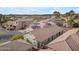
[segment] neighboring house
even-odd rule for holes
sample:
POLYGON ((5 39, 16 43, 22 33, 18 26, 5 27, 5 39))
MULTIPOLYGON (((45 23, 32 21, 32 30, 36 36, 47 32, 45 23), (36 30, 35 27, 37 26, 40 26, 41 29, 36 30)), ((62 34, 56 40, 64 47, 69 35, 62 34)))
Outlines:
POLYGON ((43 21, 45 20, 39 21, 34 20, 36 21, 32 22, 32 24, 30 25, 33 29, 42 28, 45 26, 46 22, 43 21))
POLYGON ((29 24, 30 23, 25 21, 27 20, 16 20, 15 22, 17 23, 16 28, 16 30, 21 29, 22 29, 26 28, 29 24))
POLYGON ((15 21, 9 21, 3 24, 3 27, 7 29, 8 30, 16 30, 23 29, 29 26, 29 24, 33 21, 29 21, 30 19, 29 20, 25 19, 19 19, 15 21))
POLYGON ((48 21, 45 25, 44 27, 50 27, 57 26, 56 23, 55 23, 52 21, 48 21))
POLYGON ((35 37, 35 39, 38 43, 38 47, 42 47, 40 46, 45 45, 47 44, 62 34, 63 34, 63 29, 57 26, 52 26, 50 27, 43 28, 37 29, 36 28, 33 32, 32 30, 32 33, 35 37))
POLYGON ((25 41, 21 40, 13 40, 15 41, 10 41, 0 44, 0 51, 32 51, 33 50, 32 46, 26 43, 25 41))
POLYGON ((33 29, 40 28, 40 22, 36 21, 35 21, 29 26, 32 27, 33 29))
POLYGON ((50 21, 49 20, 48 25, 52 25, 50 26, 55 25, 56 25, 54 22, 50 21))
POLYGON ((79 51, 79 29, 77 28, 78 29, 73 29, 68 31, 54 40, 45 46, 52 48, 54 51, 79 51))
POLYGON ((43 28, 47 25, 45 24, 51 25, 55 25, 55 23, 51 21, 48 21, 51 19, 47 19, 39 21, 34 21, 31 25, 32 28, 35 29, 39 28, 43 28))
POLYGON ((13 24, 17 23, 13 21, 9 21, 7 22, 2 24, 2 27, 8 30, 14 30, 15 29, 15 25, 13 25, 13 24))

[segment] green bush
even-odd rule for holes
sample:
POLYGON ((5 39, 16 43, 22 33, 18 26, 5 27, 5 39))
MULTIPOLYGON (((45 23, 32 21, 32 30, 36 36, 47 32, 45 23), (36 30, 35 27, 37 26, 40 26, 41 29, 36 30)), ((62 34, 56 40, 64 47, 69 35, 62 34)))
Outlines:
POLYGON ((67 23, 71 26, 69 27, 79 27, 79 21, 76 21, 73 19, 70 20, 69 19, 67 23))
POLYGON ((20 34, 14 34, 16 35, 12 36, 11 40, 23 39, 25 38, 20 34))
POLYGON ((75 23, 74 22, 73 27, 79 27, 79 22, 75 23))
POLYGON ((75 23, 73 19, 71 19, 66 22, 69 24, 72 28, 74 23, 75 23))

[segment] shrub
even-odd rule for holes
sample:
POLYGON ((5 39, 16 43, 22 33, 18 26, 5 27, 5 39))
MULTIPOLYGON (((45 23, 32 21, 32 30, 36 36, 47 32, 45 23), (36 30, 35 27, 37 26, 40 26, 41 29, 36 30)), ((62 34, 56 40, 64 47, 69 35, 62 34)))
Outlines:
POLYGON ((71 19, 66 22, 69 24, 72 28, 74 23, 75 23, 73 19, 71 19))
POLYGON ((73 27, 79 27, 79 22, 75 23, 74 22, 73 27))
POLYGON ((23 39, 25 38, 20 34, 14 34, 16 35, 12 36, 11 40, 23 39))

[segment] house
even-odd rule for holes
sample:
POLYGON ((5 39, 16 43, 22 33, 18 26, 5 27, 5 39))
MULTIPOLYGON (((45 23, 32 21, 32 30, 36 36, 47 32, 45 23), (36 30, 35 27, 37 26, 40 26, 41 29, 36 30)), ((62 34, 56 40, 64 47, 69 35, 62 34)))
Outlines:
POLYGON ((2 24, 2 27, 8 30, 14 30, 15 28, 15 26, 16 24, 17 26, 16 22, 12 21, 8 21, 8 22, 2 24), (13 25, 14 23, 15 25, 13 25))
POLYGON ((53 49, 55 51, 79 51, 79 29, 77 28, 78 29, 73 29, 68 31, 57 38, 48 44, 46 46, 53 49))
POLYGON ((34 29, 39 28, 40 28, 40 22, 36 21, 33 21, 31 25, 29 26, 34 29))
POLYGON ((32 30, 32 33, 35 37, 37 39, 35 39, 38 43, 38 47, 42 47, 40 46, 45 45, 47 44, 62 34, 63 34, 63 29, 61 27, 55 26, 50 26, 52 27, 48 27, 37 29, 36 28, 33 32, 32 30))
POLYGON ((31 45, 27 44, 25 41, 21 40, 13 40, 15 41, 10 41, 3 43, 0 44, 0 51, 32 51, 32 49, 33 49, 31 45))
POLYGON ((51 27, 56 26, 58 25, 54 22, 50 20, 47 22, 46 23, 44 27, 50 27, 53 26, 51 27))
POLYGON ((53 25, 57 25, 53 22, 49 20, 51 19, 47 19, 39 21, 35 20, 36 21, 32 22, 31 27, 34 29, 40 28, 44 28, 47 24, 52 26, 53 25))
POLYGON ((13 24, 17 27, 16 28, 16 30, 21 29, 23 29, 29 26, 29 24, 33 21, 30 19, 19 19, 14 22, 17 22, 13 24), (17 24, 18 25, 16 25, 16 24, 17 24))
POLYGON ((16 26, 16 30, 22 29, 26 28, 29 24, 30 23, 25 21, 27 20, 19 20, 21 19, 15 21, 17 25, 16 26))
POLYGON ((34 29, 41 28, 43 28, 45 26, 46 22, 46 20, 39 21, 35 20, 35 22, 34 20, 30 26, 34 29))
POLYGON ((3 24, 3 28, 7 29, 8 30, 16 30, 23 29, 29 26, 29 24, 33 21, 29 19, 30 20, 26 19, 20 19, 13 21, 9 21, 3 24))

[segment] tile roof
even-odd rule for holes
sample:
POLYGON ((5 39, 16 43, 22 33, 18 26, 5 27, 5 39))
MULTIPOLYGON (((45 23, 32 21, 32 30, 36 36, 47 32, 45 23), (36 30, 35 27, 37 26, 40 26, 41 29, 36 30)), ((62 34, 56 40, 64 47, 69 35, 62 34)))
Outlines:
POLYGON ((10 41, 0 44, 0 51, 24 51, 28 50, 32 48, 33 47, 25 42, 26 41, 20 40, 16 40, 14 41, 10 41))
POLYGON ((78 29, 73 29, 68 31, 54 40, 48 44, 46 45, 49 47, 53 48, 54 50, 61 51, 71 51, 71 50, 75 51, 79 50, 79 37, 78 33, 79 29, 77 28, 78 29))
POLYGON ((55 26, 53 26, 49 27, 51 26, 45 28, 35 29, 36 30, 32 31, 32 35, 33 33, 34 35, 35 36, 37 41, 41 41, 45 40, 51 36, 63 30, 61 27, 55 26))

